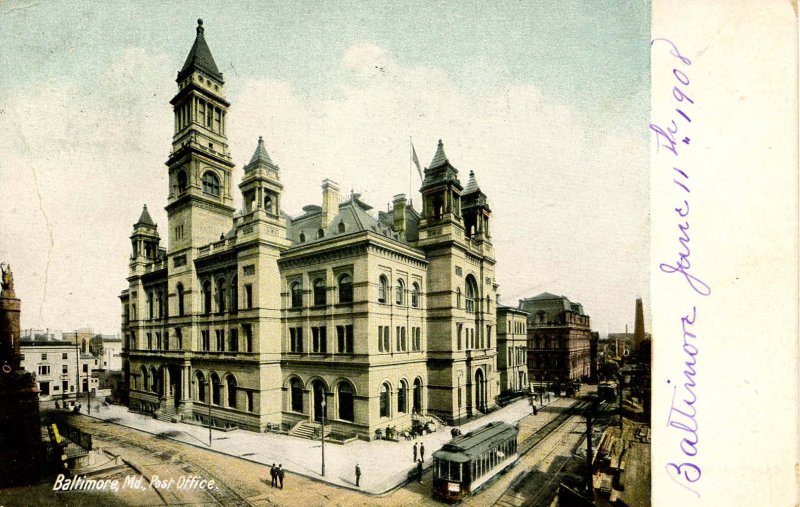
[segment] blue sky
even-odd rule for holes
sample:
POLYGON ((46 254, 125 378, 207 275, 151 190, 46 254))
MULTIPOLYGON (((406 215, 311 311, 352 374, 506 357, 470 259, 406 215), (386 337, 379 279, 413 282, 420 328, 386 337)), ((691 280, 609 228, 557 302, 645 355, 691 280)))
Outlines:
POLYGON ((238 172, 263 134, 272 158, 281 166, 289 214, 320 198, 319 184, 326 176, 362 193, 378 209, 400 191, 417 197, 418 182, 408 180, 408 139, 412 136, 422 165, 429 163, 439 137, 465 182, 471 168, 492 204, 500 290, 507 304, 545 290, 564 294, 583 303, 600 333, 618 331, 633 320, 634 297, 648 295, 648 214, 649 4, 645 2, 372 2, 368 3, 152 2, 43 3, 14 1, 0 4, 0 61, 8 71, 0 75, 0 126, 8 135, 0 141, 0 191, 11 197, 0 215, 0 231, 5 237, 26 236, 27 242, 0 245, 0 257, 16 265, 18 288, 25 300, 24 327, 90 327, 116 333, 119 324, 117 296, 125 283, 130 227, 145 202, 165 228, 166 168, 172 123, 168 102, 176 90, 174 79, 193 41, 197 18, 204 18, 207 41, 226 80, 227 98, 232 102, 229 138, 238 172))

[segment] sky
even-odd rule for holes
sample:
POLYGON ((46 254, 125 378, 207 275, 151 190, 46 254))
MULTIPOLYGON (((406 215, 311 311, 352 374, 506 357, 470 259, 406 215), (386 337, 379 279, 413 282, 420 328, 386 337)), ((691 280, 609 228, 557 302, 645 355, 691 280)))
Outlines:
POLYGON ((515 307, 519 299, 548 291, 582 303, 600 335, 633 327, 635 299, 642 296, 649 321, 649 6, 647 2, 363 2, 174 2, 99 2, 95 3, 0 1, 0 102, 0 260, 13 266, 16 293, 22 300, 22 328, 70 330, 88 326, 98 332, 119 333, 121 311, 118 296, 126 286, 132 227, 145 203, 166 237, 167 161, 174 126, 169 101, 177 91, 175 78, 194 40, 197 18, 203 18, 206 39, 226 82, 229 140, 237 185, 261 135, 273 161, 281 167, 284 210, 296 216, 305 204, 321 204, 321 180, 334 179, 346 194, 352 190, 377 209, 385 209, 394 194, 406 193, 419 210, 419 177, 410 171, 410 141, 424 167, 431 161, 440 138, 464 185, 471 169, 489 199, 501 302, 515 307))

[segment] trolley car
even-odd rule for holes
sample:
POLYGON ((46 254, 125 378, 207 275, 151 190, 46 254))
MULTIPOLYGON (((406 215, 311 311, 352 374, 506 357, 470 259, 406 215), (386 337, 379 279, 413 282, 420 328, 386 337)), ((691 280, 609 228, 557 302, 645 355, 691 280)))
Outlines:
POLYGON ((493 422, 472 432, 456 437, 433 454, 433 497, 448 501, 457 501, 476 490, 492 478, 513 465, 518 460, 517 442, 518 428, 504 422, 493 422))

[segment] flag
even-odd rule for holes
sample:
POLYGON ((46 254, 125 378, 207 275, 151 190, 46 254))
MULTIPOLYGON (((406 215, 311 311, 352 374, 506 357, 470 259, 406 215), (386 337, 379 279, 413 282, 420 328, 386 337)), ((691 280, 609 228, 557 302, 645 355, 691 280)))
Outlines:
POLYGON ((418 171, 420 177, 424 182, 424 177, 422 172, 418 158, 414 148, 413 142, 411 143, 412 149, 412 159, 418 171))

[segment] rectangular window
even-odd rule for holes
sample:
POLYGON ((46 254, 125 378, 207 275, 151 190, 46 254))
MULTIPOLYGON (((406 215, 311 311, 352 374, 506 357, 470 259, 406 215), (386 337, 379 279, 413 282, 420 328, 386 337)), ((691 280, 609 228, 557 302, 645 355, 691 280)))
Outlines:
POLYGON ((62 353, 62 360, 64 360, 68 359, 68 353, 62 353))
POLYGON ((384 347, 384 351, 389 352, 390 350, 390 337, 389 326, 383 326, 384 331, 383 333, 384 347))
POLYGON ((147 349, 149 350, 153 350, 152 335, 151 333, 147 333, 147 349))
POLYGON ((45 353, 41 354, 41 360, 47 360, 47 355, 48 354, 45 353))
POLYGON ((225 335, 224 330, 217 330, 215 331, 216 341, 216 350, 221 352, 225 351, 225 335))
POLYGON ((486 329, 486 348, 491 348, 491 340, 492 326, 487 324, 486 329))
POLYGON ((238 341, 238 329, 234 328, 230 330, 229 339, 229 350, 232 352, 238 352, 239 348, 238 341))
POLYGON ((252 284, 245 284, 244 288, 245 290, 245 309, 249 309, 253 307, 252 284))
POLYGON ((383 330, 383 326, 378 326, 378 348, 379 352, 384 352, 383 330))
POLYGON ((63 366, 62 364, 62 374, 67 374, 68 372, 68 365, 64 364, 63 366))
POLYGON ((303 352, 303 328, 298 327, 296 328, 290 328, 290 348, 291 352, 299 353, 303 352))
POLYGON ((252 337, 252 326, 249 324, 243 324, 242 326, 243 338, 243 342, 244 352, 253 352, 252 337))
POLYGON ((457 325, 457 350, 461 350, 462 348, 462 336, 463 324, 459 323, 457 325))
POLYGON ((396 326, 396 332, 395 336, 396 340, 396 345, 395 349, 396 351, 400 351, 402 350, 401 343, 401 328, 400 326, 396 326))
POLYGON ((401 338, 400 342, 401 346, 400 350, 405 352, 406 350, 407 352, 407 345, 406 328, 401 326, 400 330, 401 338))
POLYGON ((324 326, 315 326, 311 328, 312 330, 312 352, 317 353, 327 353, 327 338, 326 334, 327 328, 324 326))
POLYGON ((158 332, 156 334, 156 346, 157 350, 161 350, 162 346, 161 339, 161 334, 162 333, 158 332))
POLYGON ((339 353, 346 354, 353 354, 353 325, 339 325, 337 328, 337 349, 339 353))
POLYGON ((201 333, 201 340, 202 338, 201 349, 203 351, 209 351, 210 349, 210 331, 208 330, 202 330, 201 333))
POLYGON ((50 373, 50 366, 48 365, 39 365, 38 368, 38 374, 41 375, 49 375, 50 373))

